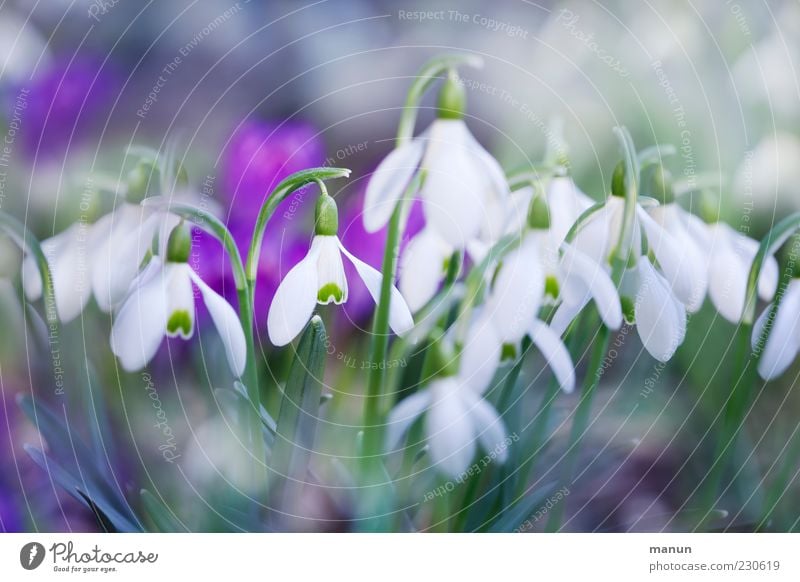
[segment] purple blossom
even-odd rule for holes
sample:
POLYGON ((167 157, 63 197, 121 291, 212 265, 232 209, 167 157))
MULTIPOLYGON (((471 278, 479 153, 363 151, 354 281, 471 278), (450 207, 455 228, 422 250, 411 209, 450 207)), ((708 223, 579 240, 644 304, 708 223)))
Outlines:
POLYGON ((71 62, 67 60, 58 61, 37 72, 27 89, 26 106, 20 123, 25 148, 31 157, 55 157, 63 155, 73 142, 80 142, 92 128, 102 124, 108 113, 108 107, 112 102, 118 86, 116 75, 94 58, 78 57, 71 62))
MULTIPOLYGON (((252 120, 244 123, 237 129, 226 150, 224 160, 224 194, 228 200, 232 220, 245 219, 250 225, 254 222, 256 213, 268 195, 280 181, 295 172, 313 167, 321 166, 324 162, 324 147, 316 129, 308 123, 299 121, 271 122, 252 120)), ((302 196, 292 196, 282 204, 277 213, 282 215, 288 212, 291 216, 297 212, 303 201, 302 196)))

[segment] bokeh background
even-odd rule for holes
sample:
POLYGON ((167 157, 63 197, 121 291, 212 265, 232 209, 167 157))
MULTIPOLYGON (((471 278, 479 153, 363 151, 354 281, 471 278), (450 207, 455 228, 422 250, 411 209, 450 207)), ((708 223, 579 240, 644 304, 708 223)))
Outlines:
MULTIPOLYGON (((421 64, 436 53, 464 50, 483 56, 484 69, 461 71, 468 90, 468 126, 507 170, 525 168, 543 157, 554 117, 562 121, 576 183, 594 199, 604 196, 619 153, 611 128, 625 124, 639 146, 673 143, 679 151, 668 163, 679 180, 705 180, 722 194, 721 213, 730 224, 759 238, 780 217, 800 208, 800 43, 800 5, 795 1, 652 2, 406 1, 204 1, 51 0, 43 2, 6 1, 0 8, 0 136, 0 208, 20 219, 42 240, 80 219, 90 221, 114 204, 109 194, 131 169, 126 153, 134 145, 177 150, 201 202, 222 215, 244 248, 258 207, 271 186, 293 171, 322 164, 353 168, 353 178, 334 192, 342 210, 343 237, 354 253, 379 267, 383 235, 367 235, 360 224, 360 202, 368 174, 390 149, 407 87, 421 64)), ((159 492, 189 530, 229 529, 230 491, 246 488, 245 462, 217 391, 225 358, 208 324, 192 342, 168 342, 146 376, 120 374, 107 345, 109 318, 93 306, 64 329, 60 344, 68 402, 63 410, 77 434, 85 434, 93 422, 87 391, 102 397, 117 440, 106 456, 120 491, 134 495, 142 486, 159 492)), ((605 373, 566 528, 605 531, 678 529, 687 497, 706 470, 713 446, 707 430, 726 385, 734 329, 707 307, 692 318, 686 342, 670 365, 654 365, 630 333, 605 373)), ((7 240, 0 240, 0 531, 97 529, 91 512, 64 494, 22 449, 25 443, 43 444, 36 430, 18 411, 14 396, 34 391, 48 401, 54 391, 48 344, 36 335, 37 315, 20 303, 18 254, 7 240)), ((726 529, 747 528, 757 496, 752 480, 770 479, 781 465, 800 414, 795 368, 778 381, 758 388, 741 452, 741 474, 725 495, 726 529)), ((365 290, 355 285, 346 310, 323 312, 333 341, 325 390, 332 395, 318 444, 321 457, 335 458, 352 450, 365 374, 360 368, 372 307, 365 290)), ((287 355, 269 347, 264 328, 268 302, 279 279, 308 249, 313 195, 289 199, 269 233, 261 265, 258 326, 266 370, 280 378, 287 355)), ((348 530, 348 497, 309 493, 300 503, 301 529, 348 530)), ((211 285, 233 297, 232 280, 217 245, 197 232, 191 263, 211 285)), ((553 439, 563 439, 574 398, 560 399, 553 439)), ((782 499, 787 525, 796 520, 800 494, 795 486, 782 499)), ((529 407, 535 410, 544 380, 531 386, 529 407)), ((420 129, 433 118, 431 99, 419 114, 420 129)), ((409 235, 421 227, 420 216, 413 215, 409 235)), ((553 479, 544 462, 540 479, 553 479)))

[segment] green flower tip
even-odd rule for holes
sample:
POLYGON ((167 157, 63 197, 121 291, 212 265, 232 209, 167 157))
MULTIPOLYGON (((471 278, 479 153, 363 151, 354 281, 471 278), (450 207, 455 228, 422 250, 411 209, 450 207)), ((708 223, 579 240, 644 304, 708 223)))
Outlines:
POLYGON ((546 230, 550 228, 550 215, 548 206, 544 194, 539 187, 534 195, 528 209, 527 221, 529 228, 536 230, 546 230))
POLYGON ((620 297, 622 311, 625 322, 630 325, 635 325, 635 303, 630 297, 624 296, 620 297))
POLYGON ((143 160, 138 162, 134 168, 128 173, 127 183, 126 200, 133 204, 139 204, 147 197, 150 191, 150 185, 157 183, 158 177, 158 168, 154 160, 143 160))
POLYGON ((645 188, 644 194, 656 199, 662 204, 669 204, 675 202, 675 195, 673 187, 671 174, 661 163, 648 168, 644 182, 645 188))
POLYGON ((620 161, 616 166, 612 175, 611 190, 612 195, 622 198, 625 198, 626 187, 625 183, 626 175, 626 167, 624 161, 620 161))
POLYGON ((170 336, 175 336, 180 335, 181 337, 188 338, 192 332, 192 320, 190 314, 185 310, 177 310, 171 314, 167 323, 167 331, 170 336))
POLYGON ((189 228, 182 220, 172 231, 169 237, 167 247, 167 262, 184 263, 188 262, 191 250, 191 233, 189 228))
POLYGON ((431 342, 427 350, 424 374, 423 374, 426 379, 449 377, 455 376, 458 371, 457 359, 448 342, 443 338, 444 332, 440 328, 436 328, 431 334, 431 342))
POLYGON ((439 92, 437 108, 437 116, 441 119, 462 119, 463 117, 466 105, 466 94, 464 86, 459 79, 455 72, 451 70, 448 74, 439 92))
POLYGON ((328 304, 332 302, 339 304, 343 303, 344 297, 344 292, 336 283, 326 283, 319 288, 318 292, 317 299, 320 304, 328 304))
POLYGON ((338 235, 338 209, 335 200, 330 196, 324 193, 317 199, 315 210, 315 234, 323 236, 334 236, 338 235))
POLYGON ((548 275, 545 280, 545 294, 548 295, 554 299, 558 298, 560 290, 560 287, 557 279, 553 275, 548 275))
POLYGON ((175 188, 178 190, 184 189, 188 187, 189 183, 188 173, 185 166, 179 161, 175 161, 175 188))

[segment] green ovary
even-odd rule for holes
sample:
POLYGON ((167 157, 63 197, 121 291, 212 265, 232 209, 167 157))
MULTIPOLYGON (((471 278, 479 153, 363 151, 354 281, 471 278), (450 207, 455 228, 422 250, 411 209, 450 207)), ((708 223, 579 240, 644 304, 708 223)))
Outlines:
POLYGON ((342 289, 335 283, 328 283, 319 288, 317 299, 320 304, 328 304, 332 301, 337 304, 341 304, 344 299, 344 294, 342 289))
POLYGON ((189 313, 185 310, 179 310, 172 313, 167 323, 167 333, 172 336, 179 335, 183 337, 189 337, 192 332, 192 321, 189 313))

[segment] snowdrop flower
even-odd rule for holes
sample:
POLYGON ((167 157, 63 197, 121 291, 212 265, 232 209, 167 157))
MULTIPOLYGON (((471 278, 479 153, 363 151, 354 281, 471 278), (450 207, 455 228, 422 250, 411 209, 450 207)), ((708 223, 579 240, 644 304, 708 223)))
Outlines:
MULTIPOLYGON (((74 223, 66 229, 52 237, 42 241, 41 246, 51 272, 56 312, 60 320, 65 323, 71 321, 81 313, 91 297, 91 287, 87 281, 88 265, 88 256, 96 239, 92 231, 92 226, 81 223, 74 223)), ((42 296, 43 286, 36 259, 32 254, 27 254, 22 265, 22 283, 25 294, 29 301, 36 301, 42 296)))
MULTIPOLYGON (((267 324, 269 338, 275 346, 287 345, 302 331, 310 319, 317 304, 325 305, 332 302, 338 305, 346 302, 348 297, 348 285, 342 259, 342 254, 351 262, 375 302, 379 301, 383 274, 352 255, 342 244, 338 237, 338 211, 335 201, 324 192, 317 200, 315 234, 310 249, 305 257, 289 271, 277 290, 269 310, 267 324)), ((399 335, 403 335, 413 327, 413 320, 408 307, 399 291, 393 285, 391 295, 389 323, 392 330, 399 335)))
MULTIPOLYGON (((648 209, 648 213, 663 230, 669 233, 682 253, 690 289, 688 296, 682 298, 688 312, 693 313, 699 310, 706 296, 708 285, 707 267, 705 253, 691 233, 691 222, 697 219, 678 204, 673 189, 669 172, 660 165, 652 167, 647 180, 642 180, 647 186, 645 193, 659 201, 660 205, 648 209)), ((647 232, 649 237, 657 236, 651 227, 647 232)))
POLYGON ((758 365, 758 373, 764 380, 772 380, 783 374, 795 359, 800 351, 800 279, 794 278, 789 282, 773 319, 769 318, 773 306, 769 305, 762 313, 755 322, 752 333, 752 346, 754 351, 758 349, 761 336, 766 326, 770 329, 766 343, 763 347, 758 365))
POLYGON ((146 366, 153 357, 165 336, 189 339, 194 335, 195 301, 192 284, 198 288, 215 326, 220 334, 230 368, 236 377, 240 377, 244 372, 246 361, 246 346, 244 333, 236 313, 229 303, 198 277, 187 263, 191 247, 191 236, 188 229, 182 224, 174 229, 168 240, 165 262, 161 256, 154 256, 134 281, 127 297, 115 317, 111 333, 111 348, 126 371, 136 371, 146 366))
MULTIPOLYGON (((667 362, 685 339, 686 323, 686 306, 699 307, 697 277, 702 275, 697 257, 691 257, 674 236, 655 220, 641 205, 637 204, 634 215, 630 263, 635 265, 624 273, 620 292, 623 302, 631 300, 638 333, 646 350, 659 361, 667 362), (648 253, 642 251, 643 241, 647 242, 648 253)), ((612 182, 612 194, 604 205, 577 234, 574 243, 576 247, 604 265, 608 264, 620 241, 623 220, 625 184, 624 166, 621 162, 615 170, 612 182)))
POLYGON ((439 350, 438 375, 424 388, 401 401, 391 412, 387 420, 386 450, 393 451, 400 445, 401 439, 417 418, 425 414, 425 435, 429 448, 431 459, 437 468, 450 477, 456 478, 468 468, 474 457, 476 449, 476 439, 486 451, 498 450, 497 459, 502 463, 507 459, 507 447, 503 446, 506 436, 506 430, 501 419, 493 407, 482 396, 489 384, 485 374, 473 374, 466 355, 461 355, 462 368, 457 372, 453 369, 455 361, 451 354, 445 354, 441 346, 436 344, 429 349, 439 350))
MULTIPOLYGON (((593 299, 606 326, 617 330, 622 324, 622 312, 616 288, 603 266, 564 241, 564 207, 557 211, 559 222, 555 223, 545 194, 533 194, 534 188, 530 188, 528 207, 524 211, 525 221, 518 232, 523 238, 521 245, 503 261, 490 298, 501 313, 508 308, 514 308, 513 320, 518 329, 510 335, 517 335, 533 318, 543 302, 560 303, 550 327, 560 336, 582 309, 593 299), (521 308, 525 303, 524 294, 539 298, 531 304, 532 310, 521 308)), ((571 214, 584 204, 567 183, 561 182, 570 189, 557 193, 578 204, 566 211, 571 214)), ((507 317, 501 316, 498 321, 513 322, 507 317)))
MULTIPOLYGON (((747 284, 751 267, 759 248, 759 243, 714 217, 712 223, 707 223, 697 216, 689 215, 687 221, 688 231, 705 257, 702 264, 707 265, 708 295, 712 303, 720 315, 732 323, 738 323, 741 319, 744 309, 747 284)), ((777 289, 779 273, 778 263, 771 255, 764 261, 758 281, 758 293, 762 300, 768 301, 772 299, 777 289)))
POLYGON ((480 236, 485 239, 498 238, 502 233, 509 190, 503 171, 499 164, 473 137, 463 120, 465 96, 463 86, 451 75, 444 83, 439 98, 438 117, 424 133, 393 150, 381 163, 373 174, 367 187, 365 202, 364 224, 367 231, 375 232, 387 223, 396 205, 417 172, 424 171, 424 179, 420 192, 427 225, 435 231, 447 244, 457 249, 464 249, 469 241, 480 236))
POLYGON ((675 295, 669 283, 662 274, 655 269, 648 257, 641 257, 635 268, 627 270, 624 276, 622 286, 622 295, 633 299, 633 310, 637 331, 643 345, 649 354, 660 362, 668 362, 685 339, 686 327, 686 307, 675 295))
POLYGON ((426 227, 409 242, 400 259, 399 272, 399 289, 412 313, 417 312, 433 298, 439 288, 447 270, 449 260, 455 251, 454 247, 446 242, 432 227, 426 227))
MULTIPOLYGON (((126 296, 132 282, 137 275, 155 237, 161 241, 162 251, 169 234, 178 224, 180 218, 162 211, 145 207, 140 204, 148 195, 152 178, 160 172, 153 161, 141 161, 129 174, 125 197, 115 210, 98 220, 95 227, 99 234, 97 247, 94 253, 91 274, 92 291, 101 310, 107 313, 119 306, 126 296)), ((163 178, 161 188, 166 193, 168 178, 163 178)))

